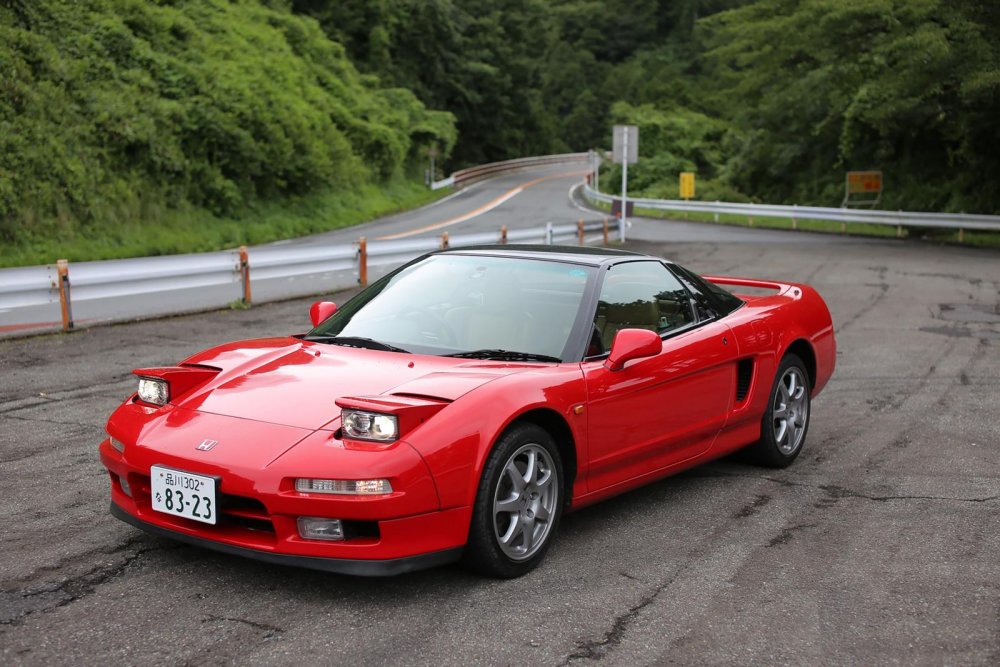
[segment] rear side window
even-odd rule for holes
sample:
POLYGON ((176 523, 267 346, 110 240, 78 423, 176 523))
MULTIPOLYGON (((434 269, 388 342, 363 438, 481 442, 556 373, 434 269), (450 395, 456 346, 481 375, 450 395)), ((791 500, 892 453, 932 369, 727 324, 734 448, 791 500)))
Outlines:
POLYGON ((689 270, 672 263, 671 268, 689 290, 694 298, 696 311, 700 320, 710 319, 727 315, 742 306, 744 302, 723 288, 707 281, 689 270))

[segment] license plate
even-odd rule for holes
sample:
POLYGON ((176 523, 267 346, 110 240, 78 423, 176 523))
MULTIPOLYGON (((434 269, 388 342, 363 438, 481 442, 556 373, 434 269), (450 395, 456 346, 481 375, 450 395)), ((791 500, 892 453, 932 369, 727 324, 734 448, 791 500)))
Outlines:
POLYGON ((152 510, 209 524, 216 524, 217 508, 217 478, 185 472, 163 466, 153 465, 150 472, 151 480, 152 510))

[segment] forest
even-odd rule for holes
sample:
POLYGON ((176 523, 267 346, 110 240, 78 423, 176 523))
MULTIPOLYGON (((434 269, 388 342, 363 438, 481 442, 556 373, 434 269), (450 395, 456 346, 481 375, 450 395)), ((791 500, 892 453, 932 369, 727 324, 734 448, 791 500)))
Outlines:
MULTIPOLYGON (((640 126, 640 162, 630 170, 631 190, 649 196, 676 197, 678 171, 698 172, 698 198, 837 206, 846 170, 882 169, 887 209, 1000 213, 1000 4, 985 0, 0 0, 0 245, 27 248, 56 233, 86 239, 120 228, 175 224, 179 217, 233 230, 212 243, 243 242, 240 222, 284 210, 329 211, 311 201, 349 198, 353 192, 386 193, 386 209, 418 202, 427 149, 435 147, 444 158, 443 170, 512 157, 610 147, 611 125, 624 122, 640 126)), ((300 233, 328 223, 264 224, 253 242, 278 233, 300 233)))

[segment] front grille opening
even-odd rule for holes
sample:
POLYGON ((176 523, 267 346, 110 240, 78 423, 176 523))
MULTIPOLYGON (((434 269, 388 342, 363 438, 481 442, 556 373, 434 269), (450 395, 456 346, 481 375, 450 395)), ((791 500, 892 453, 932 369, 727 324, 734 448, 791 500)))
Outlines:
POLYGON ((238 496, 227 494, 220 494, 219 498, 222 512, 227 514, 231 511, 235 513, 255 513, 264 516, 268 514, 266 509, 262 502, 253 498, 238 496))
POLYGON ((273 524, 270 520, 261 519, 243 516, 228 514, 224 514, 227 522, 248 530, 259 531, 274 534, 275 530, 273 524))
POLYGON ((749 391, 753 377, 754 365, 754 360, 750 358, 738 360, 737 369, 736 396, 736 402, 739 403, 745 400, 749 391))
POLYGON ((379 539, 380 533, 377 521, 364 521, 342 520, 344 535, 345 540, 364 538, 370 538, 379 539))
POLYGON ((250 530, 267 532, 272 534, 276 532, 265 506, 258 500, 251 498, 226 494, 220 494, 219 498, 220 506, 220 513, 226 522, 250 530))

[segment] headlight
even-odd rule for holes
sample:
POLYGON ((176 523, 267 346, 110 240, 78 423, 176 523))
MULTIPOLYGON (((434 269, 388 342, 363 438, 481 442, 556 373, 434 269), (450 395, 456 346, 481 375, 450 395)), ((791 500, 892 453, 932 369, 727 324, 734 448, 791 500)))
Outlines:
POLYGON ((342 412, 342 426, 345 437, 353 439, 381 442, 391 442, 397 440, 399 436, 397 416, 345 408, 342 412))
POLYGON ((138 395, 141 401, 155 405, 164 405, 168 402, 170 397, 169 386, 165 380, 158 378, 140 377, 138 387, 138 395))

